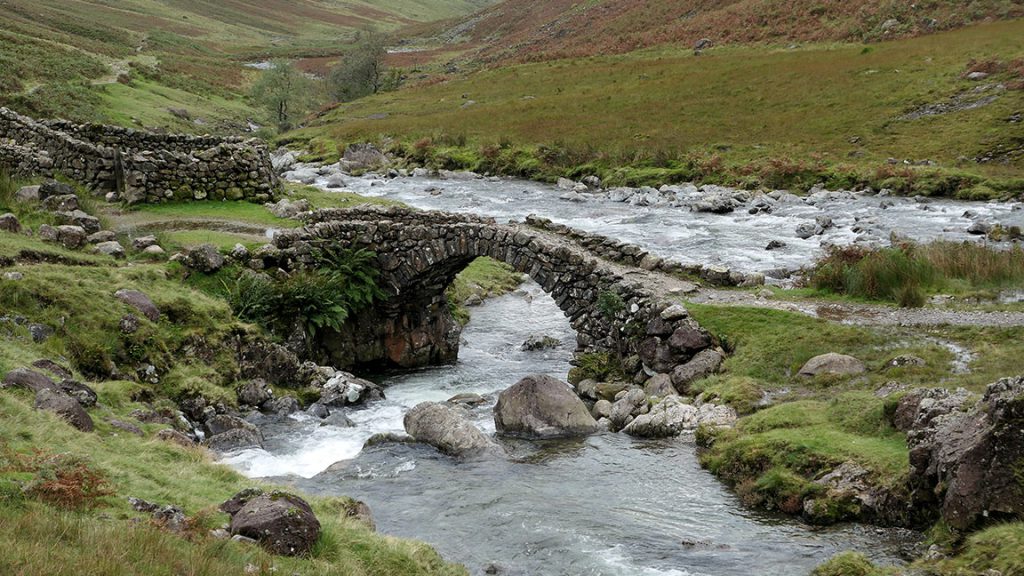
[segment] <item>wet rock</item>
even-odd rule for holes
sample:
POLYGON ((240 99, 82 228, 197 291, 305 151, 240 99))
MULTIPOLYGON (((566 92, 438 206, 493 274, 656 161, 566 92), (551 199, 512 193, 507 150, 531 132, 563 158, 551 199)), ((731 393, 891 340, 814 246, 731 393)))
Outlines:
POLYGON ((416 406, 406 414, 403 421, 406 432, 418 441, 431 445, 443 453, 460 458, 472 457, 500 453, 500 448, 469 421, 462 410, 438 403, 425 402, 416 406))
POLYGON ((611 412, 613 405, 610 401, 603 399, 596 401, 591 413, 594 418, 598 420, 603 418, 610 419, 611 412))
POLYGON ((340 174, 333 174, 327 178, 325 184, 326 188, 331 189, 338 189, 344 187, 346 183, 342 175, 340 174))
POLYGON ((307 407, 306 413, 317 418, 322 419, 326 418, 330 415, 330 411, 327 407, 320 403, 316 402, 307 407))
POLYGON ((220 253, 216 247, 211 244, 204 244, 199 246, 187 249, 183 252, 182 263, 188 268, 205 273, 212 273, 221 269, 225 263, 225 258, 220 253))
POLYGON ((117 299, 134 308, 145 316, 151 321, 155 322, 159 320, 160 316, 160 311, 157 307, 147 295, 139 291, 126 289, 117 290, 114 295, 117 299))
POLYGON ((973 234, 977 236, 984 236, 991 232, 992 232, 992 225, 987 222, 975 222, 967 227, 967 234, 973 234))
POLYGON ((59 391, 57 384, 50 378, 36 371, 23 368, 19 368, 10 371, 6 374, 0 386, 3 388, 21 388, 31 390, 37 393, 45 388, 54 391, 59 391))
POLYGON ((623 393, 612 405, 609 418, 613 430, 620 430, 632 421, 632 418, 639 414, 642 408, 647 405, 647 397, 643 390, 638 388, 633 388, 623 393))
POLYGON ((719 428, 732 426, 737 418, 736 412, 730 407, 711 404, 703 404, 698 407, 688 403, 677 395, 670 395, 655 403, 647 414, 638 415, 623 431, 633 436, 653 438, 675 436, 684 432, 696 430, 701 424, 719 428))
POLYGON ((90 416, 74 398, 60 391, 47 388, 42 388, 36 394, 34 406, 37 410, 53 412, 70 424, 81 431, 90 432, 94 430, 94 424, 90 416))
POLYGON ((375 446, 387 444, 409 444, 418 442, 415 438, 406 434, 402 434, 391 432, 381 432, 371 436, 363 445, 364 449, 375 446))
POLYGON ((308 503, 293 494, 276 491, 268 494, 262 494, 250 499, 231 517, 230 532, 234 535, 238 535, 254 539, 263 547, 274 554, 290 556, 300 556, 308 553, 319 537, 321 526, 308 503))
POLYGON ((677 392, 669 375, 662 374, 658 374, 648 379, 644 386, 644 391, 647 396, 652 397, 663 397, 676 394, 677 392))
POLYGON ((262 436, 257 432, 243 428, 234 428, 208 438, 203 442, 203 445, 217 452, 228 452, 241 449, 262 447, 262 436))
POLYGON ((203 424, 203 431, 209 438, 236 429, 244 429, 255 433, 262 441, 262 436, 256 426, 236 416, 225 414, 216 414, 206 420, 203 424))
POLYGON ((581 436, 596 432, 596 422, 578 396, 573 394, 568 384, 545 375, 527 376, 511 387, 501 392, 494 410, 494 421, 499 434, 535 439, 581 436))
POLYGON ((372 382, 357 377, 349 373, 339 371, 324 384, 321 390, 320 403, 330 408, 358 404, 366 400, 381 397, 379 386, 372 382))
POLYGON ((765 249, 767 251, 771 251, 786 248, 788 244, 780 240, 773 240, 768 243, 765 249))
POLYGON ((724 360, 724 356, 719 350, 708 348, 698 353, 687 363, 677 366, 672 370, 671 377, 672 383, 680 394, 687 394, 691 384, 718 372, 724 360))
POLYGON ((126 253, 122 245, 116 241, 109 241, 107 242, 102 242, 95 245, 95 251, 99 253, 112 257, 116 259, 125 259, 126 253))
POLYGON ((301 408, 297 399, 292 396, 285 396, 274 400, 270 400, 262 406, 264 410, 279 417, 285 416, 299 412, 301 408))
POLYGON ((610 401, 614 401, 617 395, 623 391, 628 389, 629 385, 627 382, 615 381, 613 382, 605 382, 595 383, 594 390, 597 398, 605 399, 610 401))
POLYGON ((6 213, 0 216, 0 231, 15 233, 19 233, 21 230, 21 225, 17 217, 12 213, 6 213))
POLYGON ((241 348, 239 365, 241 376, 248 379, 261 378, 274 385, 285 387, 301 387, 312 383, 302 378, 304 373, 301 369, 301 363, 296 355, 281 345, 260 340, 244 343, 241 348))
POLYGON ((478 406, 486 403, 487 401, 483 396, 473 393, 462 393, 451 397, 445 403, 451 404, 469 406, 478 406))
POLYGON ((966 531, 987 520, 1020 518, 1024 513, 1024 492, 1021 488, 1020 463, 1024 461, 1024 377, 1004 378, 989 385, 981 398, 962 394, 943 395, 925 392, 918 404, 914 422, 907 434, 913 480, 921 489, 914 494, 933 496, 940 503, 942 516, 948 526, 955 530, 966 531))
POLYGON ((340 428, 350 428, 355 426, 355 423, 341 410, 335 410, 322 420, 321 426, 332 426, 340 428))
POLYGON ((828 353, 826 354, 817 356, 807 361, 799 371, 798 375, 805 377, 812 377, 823 374, 840 375, 857 375, 866 372, 866 367, 861 361, 851 356, 834 353, 828 353))
POLYGON ((820 234, 819 227, 814 223, 806 222, 798 225, 795 232, 796 236, 801 239, 808 239, 817 234, 820 234))
POLYGON ((267 381, 260 379, 252 379, 238 387, 236 393, 240 404, 254 407, 258 407, 273 398, 273 392, 267 381))
POLYGON ((535 351, 555 348, 561 345, 561 341, 552 337, 544 335, 532 335, 522 344, 521 349, 524 351, 535 351))

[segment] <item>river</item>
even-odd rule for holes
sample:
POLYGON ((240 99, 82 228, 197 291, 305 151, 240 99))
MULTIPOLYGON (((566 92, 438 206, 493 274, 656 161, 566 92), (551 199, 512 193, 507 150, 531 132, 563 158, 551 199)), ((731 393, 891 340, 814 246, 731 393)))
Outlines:
MULTIPOLYGON (((750 214, 746 205, 728 214, 695 213, 685 207, 639 206, 611 201, 598 195, 580 195, 577 202, 562 199, 563 191, 546 184, 505 178, 433 177, 386 179, 374 175, 363 177, 344 177, 344 189, 367 196, 394 199, 418 208, 482 214, 505 221, 535 214, 574 227, 638 245, 659 256, 687 264, 717 265, 745 272, 764 272, 777 269, 794 270, 811 263, 826 244, 845 245, 857 242, 886 243, 892 233, 915 240, 979 240, 966 230, 974 223, 1024 227, 1024 204, 1017 202, 979 202, 855 194, 819 194, 805 200, 790 196, 772 206, 771 213, 750 214), (796 235, 797 226, 825 215, 835 224, 821 234, 803 240, 796 235), (783 241, 787 246, 772 250, 765 250, 770 241, 783 241)), ((316 186, 325 187, 332 173, 320 168, 301 165, 287 176, 313 180, 316 186)))
POLYGON ((574 334, 553 300, 531 282, 515 293, 493 299, 474 309, 457 364, 385 376, 387 399, 348 413, 356 427, 321 426, 319 421, 301 413, 265 426, 266 450, 246 450, 225 460, 250 477, 269 477, 313 494, 348 495, 369 504, 381 533, 423 540, 437 548, 448 560, 465 564, 475 576, 496 565, 502 574, 529 576, 581 575, 774 576, 807 574, 813 567, 840 550, 857 549, 884 563, 897 562, 908 541, 907 533, 854 525, 817 529, 794 520, 745 510, 734 495, 698 465, 692 440, 640 441, 623 434, 601 433, 581 441, 507 444, 511 459, 459 463, 424 446, 393 444, 361 450, 364 441, 376 432, 401 432, 404 412, 421 401, 442 401, 463 391, 484 395, 490 402, 474 411, 475 423, 487 432, 495 431, 490 409, 498 392, 527 374, 542 373, 565 378, 574 345, 574 334), (519 346, 533 333, 556 337, 564 343, 553 350, 525 352, 519 346))

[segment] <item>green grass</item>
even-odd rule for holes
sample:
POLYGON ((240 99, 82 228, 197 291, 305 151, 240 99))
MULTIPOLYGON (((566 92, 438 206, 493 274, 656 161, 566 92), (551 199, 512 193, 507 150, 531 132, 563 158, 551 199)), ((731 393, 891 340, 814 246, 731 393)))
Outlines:
POLYGON ((939 241, 924 245, 905 243, 890 248, 870 249, 851 247, 834 249, 816 263, 810 277, 811 284, 820 290, 863 298, 892 301, 904 306, 918 307, 924 305, 927 295, 941 292, 961 295, 1024 285, 1024 250, 1018 245, 1005 249, 975 243, 939 241))
MULTIPOLYGON (((310 499, 324 530, 310 558, 273 557, 254 546, 212 539, 206 531, 218 526, 228 518, 215 507, 239 490, 255 484, 224 466, 211 463, 204 449, 187 449, 151 438, 141 438, 114 430, 105 420, 111 417, 126 419, 125 412, 140 405, 126 402, 99 385, 100 405, 92 414, 99 426, 96 433, 80 433, 50 414, 34 411, 27 394, 6 392, 0 396, 0 435, 6 448, 22 455, 38 447, 51 454, 72 452, 108 478, 113 494, 102 499, 102 506, 92 511, 66 511, 5 490, 0 496, 0 572, 7 574, 160 574, 235 575, 247 572, 246 565, 255 566, 258 573, 366 575, 387 574, 396 576, 466 574, 463 568, 446 565, 434 551, 422 544, 380 536, 340 513, 345 498, 310 499), (127 496, 180 506, 195 524, 189 535, 176 535, 156 527, 131 510, 127 496)), ((0 473, 0 478, 11 479, 11 475, 0 473)))
MULTIPOLYGON (((894 379, 911 386, 962 386, 974 391, 982 391, 987 384, 1019 371, 1019 362, 1014 359, 1024 352, 1024 327, 922 327, 906 330, 895 327, 863 327, 840 324, 797 313, 756 308, 712 306, 687 303, 687 307, 700 324, 718 337, 731 352, 724 364, 724 377, 749 379, 763 390, 791 389, 794 396, 826 397, 837 390, 856 389, 873 390, 894 379), (866 362, 868 373, 851 379, 823 376, 807 381, 795 377, 798 370, 809 358, 829 352, 848 354, 866 362), (967 374, 951 374, 950 368, 953 355, 942 341, 954 343, 974 354, 967 374), (886 362, 901 354, 915 355, 925 360, 925 366, 886 368, 886 362)), ((721 378, 698 385, 712 390, 724 383, 721 378)))
POLYGON ((910 193, 967 193, 987 178, 1002 182, 1003 194, 1020 193, 1021 160, 981 165, 960 161, 1015 138, 1014 125, 1005 120, 1024 103, 1024 91, 1009 91, 985 108, 910 121, 896 120, 915 106, 942 101, 977 85, 960 78, 970 59, 1011 59, 1024 56, 1018 39, 1024 30, 1024 20, 987 24, 918 38, 871 45, 810 45, 794 51, 768 46, 725 47, 699 58, 681 48, 662 48, 619 56, 586 58, 496 68, 435 84, 415 87, 346 104, 319 120, 317 125, 288 136, 297 140, 316 138, 341 144, 388 135, 398 138, 413 156, 413 143, 422 138, 420 156, 465 140, 459 163, 535 177, 596 173, 613 183, 695 179, 775 186, 809 186, 818 181, 847 186, 870 181, 910 193), (938 161, 941 171, 887 165, 889 158, 938 161), (463 109, 464 95, 477 104, 463 109), (367 119, 385 113, 384 119, 367 119))
POLYGON ((506 264, 487 257, 482 257, 475 260, 461 272, 457 275, 453 283, 447 290, 449 305, 458 321, 464 325, 469 322, 470 312, 463 304, 466 300, 475 295, 483 299, 499 296, 513 291, 522 284, 522 275, 516 272, 506 264))

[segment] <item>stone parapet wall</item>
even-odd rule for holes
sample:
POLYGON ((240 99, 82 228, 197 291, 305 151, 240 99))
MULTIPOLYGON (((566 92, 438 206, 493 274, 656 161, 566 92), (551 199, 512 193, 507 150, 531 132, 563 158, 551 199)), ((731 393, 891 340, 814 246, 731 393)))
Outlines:
POLYGON ((77 124, 61 120, 37 121, 0 107, 0 165, 21 175, 37 174, 48 176, 60 173, 98 192, 116 192, 115 196, 130 204, 214 199, 245 200, 262 203, 272 200, 280 184, 271 164, 269 149, 260 140, 172 134, 160 134, 95 124, 77 124))

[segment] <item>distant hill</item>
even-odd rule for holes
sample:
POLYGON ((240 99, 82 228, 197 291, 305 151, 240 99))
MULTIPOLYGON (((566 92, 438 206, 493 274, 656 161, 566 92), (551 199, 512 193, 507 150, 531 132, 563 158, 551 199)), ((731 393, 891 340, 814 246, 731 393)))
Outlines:
POLYGON ((970 2, 943 0, 912 2, 896 0, 505 0, 448 28, 441 36, 454 43, 464 43, 474 49, 472 56, 485 61, 525 61, 619 53, 664 44, 692 45, 705 37, 716 44, 760 42, 779 43, 837 41, 874 41, 912 36, 958 28, 969 23, 1024 15, 1024 3, 1019 0, 974 0, 970 2))
POLYGON ((463 16, 493 3, 485 0, 0 0, 0 104, 40 115, 60 115, 79 119, 128 120, 128 115, 154 121, 153 109, 162 110, 163 120, 174 121, 165 109, 190 105, 206 115, 239 116, 241 104, 231 100, 245 81, 245 61, 277 57, 319 57, 337 54, 340 46, 354 31, 363 28, 393 29, 411 24, 463 16), (130 70, 136 82, 130 91, 123 86, 130 70), (90 89, 89 85, 110 87, 102 90, 90 89))

